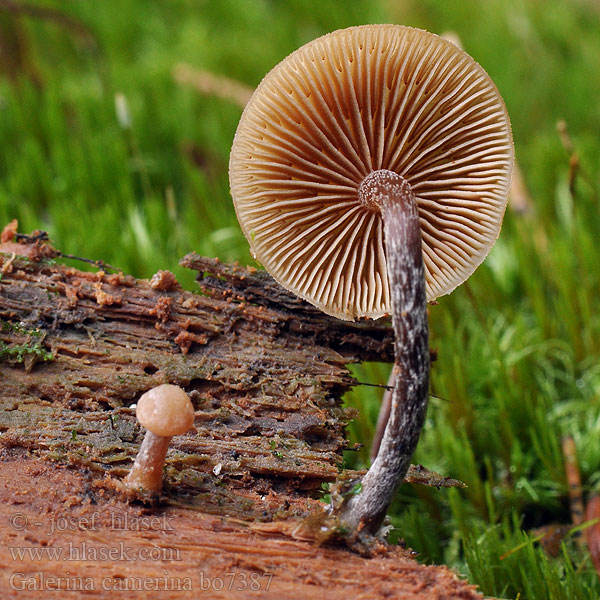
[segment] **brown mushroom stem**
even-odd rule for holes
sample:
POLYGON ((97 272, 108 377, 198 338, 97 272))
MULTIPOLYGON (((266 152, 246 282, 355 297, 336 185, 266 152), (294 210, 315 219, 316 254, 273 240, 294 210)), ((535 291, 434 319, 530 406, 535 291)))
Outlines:
POLYGON ((153 493, 159 493, 162 488, 163 469, 167 452, 172 437, 158 436, 150 431, 147 431, 137 456, 133 465, 125 480, 127 486, 133 488, 138 488, 153 493))
POLYGON ((420 222, 415 198, 407 181, 392 171, 380 170, 369 174, 360 186, 359 197, 365 205, 379 207, 383 216, 388 278, 390 283, 393 326, 395 333, 395 363, 393 369, 395 380, 389 417, 377 456, 363 479, 360 493, 351 496, 342 509, 339 518, 354 531, 361 529, 361 524, 371 533, 377 533, 396 492, 407 471, 421 432, 427 410, 429 374, 428 325, 424 269, 422 256, 420 222))
POLYGON ((371 462, 376 459, 387 424, 391 410, 392 400, 392 390, 395 379, 394 372, 392 371, 389 377, 387 387, 383 395, 375 431, 372 442, 370 453, 371 462))

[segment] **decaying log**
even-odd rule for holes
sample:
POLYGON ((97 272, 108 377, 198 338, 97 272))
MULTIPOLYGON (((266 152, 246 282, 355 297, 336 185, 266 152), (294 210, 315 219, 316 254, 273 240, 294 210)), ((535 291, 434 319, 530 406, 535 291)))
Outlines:
POLYGON ((367 559, 338 548, 321 546, 250 529, 244 522, 172 505, 150 511, 138 505, 127 504, 103 494, 89 470, 59 468, 39 459, 25 458, 17 454, 0 462, 0 526, 4 535, 0 550, 2 578, 1 598, 107 598, 112 593, 118 598, 257 598, 333 600, 392 598, 419 600, 426 598, 476 600, 482 597, 445 567, 423 567, 412 559, 409 551, 396 547, 383 556, 367 559))
MULTIPOLYGON (((381 557, 367 560, 333 545, 323 546, 281 535, 321 506, 321 485, 344 476, 345 425, 354 414, 341 403, 342 394, 356 384, 345 365, 362 360, 393 361, 393 338, 389 322, 343 322, 327 316, 282 289, 267 274, 191 254, 181 264, 198 272, 199 294, 183 290, 169 272, 160 272, 149 281, 103 270, 84 272, 55 260, 60 254, 39 237, 20 239, 5 234, 0 251, 0 482, 2 536, 0 597, 16 595, 14 573, 57 575, 69 571, 72 577, 90 576, 100 598, 102 578, 153 577, 192 577, 192 590, 173 592, 173 597, 199 597, 200 574, 209 579, 230 573, 247 575, 273 573, 271 587, 213 590, 208 597, 251 597, 304 598, 321 597, 326 587, 328 597, 481 598, 473 589, 444 568, 421 566, 411 560, 407 550, 381 547, 381 557), (135 418, 135 402, 144 391, 165 381, 183 386, 190 395, 196 411, 195 431, 173 438, 165 470, 165 484, 159 507, 127 502, 115 492, 115 484, 128 472, 143 436, 135 418), (184 557, 175 561, 114 559, 64 561, 42 551, 42 560, 14 557, 14 547, 57 548, 72 543, 115 547, 121 538, 136 547, 173 547, 184 557), (169 518, 174 527, 126 531, 122 537, 109 521, 115 515, 169 518), (76 525, 50 535, 45 526, 61 516, 76 525), (95 513, 99 522, 86 529, 82 524, 95 513), (36 515, 43 515, 44 528, 35 524, 36 515)), ((18 597, 28 597, 24 587, 18 597)))

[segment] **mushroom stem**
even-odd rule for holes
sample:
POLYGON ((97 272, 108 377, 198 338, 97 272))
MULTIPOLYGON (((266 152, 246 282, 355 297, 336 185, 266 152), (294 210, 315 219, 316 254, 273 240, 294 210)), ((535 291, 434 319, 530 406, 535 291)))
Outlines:
POLYGON ((395 380, 392 395, 390 413, 377 456, 363 479, 360 493, 351 497, 341 509, 340 519, 354 530, 358 530, 362 524, 371 533, 375 534, 380 528, 397 489, 406 474, 420 435, 427 409, 429 378, 428 325, 424 269, 422 255, 420 225, 416 201, 408 182, 396 173, 386 170, 378 170, 368 175, 360 186, 359 197, 366 205, 379 207, 383 217, 388 279, 390 284, 393 326, 395 334, 395 362, 392 373, 395 380))
POLYGON ((160 436, 149 431, 147 431, 133 465, 125 480, 126 486, 134 488, 139 488, 152 493, 159 493, 162 488, 163 468, 171 437, 160 436))
POLYGON ((393 370, 390 374, 388 381, 387 388, 384 393, 381 403, 375 432, 373 438, 370 453, 371 462, 376 459, 389 417, 391 409, 392 399, 392 390, 395 379, 393 370))

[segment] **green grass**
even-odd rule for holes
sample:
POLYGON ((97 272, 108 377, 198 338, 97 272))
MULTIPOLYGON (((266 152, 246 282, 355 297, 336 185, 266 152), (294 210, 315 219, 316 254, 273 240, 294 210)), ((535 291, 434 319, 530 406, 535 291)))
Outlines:
MULTIPOLYGON (((439 357, 433 366, 430 410, 415 460, 469 485, 464 491, 403 487, 392 512, 396 533, 418 552, 424 562, 447 563, 491 596, 526 599, 594 599, 600 596, 600 585, 587 554, 568 536, 558 558, 548 558, 534 540, 533 528, 570 519, 560 438, 574 435, 586 494, 600 486, 600 250, 600 76, 600 10, 593 0, 534 2, 511 0, 378 1, 246 0, 143 2, 139 0, 106 0, 102 2, 37 2, 37 6, 54 6, 88 26, 94 37, 39 18, 24 18, 16 35, 15 19, 0 12, 0 36, 18 37, 26 60, 18 69, 18 80, 11 82, 0 64, 0 224, 18 217, 21 231, 47 229, 56 246, 70 253, 103 260, 144 278, 161 268, 170 268, 191 289, 192 277, 177 266, 178 258, 192 250, 226 260, 252 261, 238 225, 228 191, 227 158, 241 109, 226 101, 202 96, 173 82, 170 69, 181 60, 255 86, 270 68, 296 47, 328 31, 364 22, 397 22, 438 32, 456 30, 466 48, 490 74, 504 96, 512 120, 516 151, 535 209, 527 216, 508 211, 500 239, 486 262, 465 285, 430 308, 431 342, 439 357), (580 167, 570 186, 569 157, 555 128, 558 119, 566 120, 580 167), (115 94, 124 94, 131 117, 131 128, 119 123, 115 113, 115 94)), ((363 414, 351 427, 352 437, 369 447, 381 393, 364 385, 347 397, 363 414)), ((364 364, 356 369, 359 380, 384 384, 390 367, 364 364)), ((366 452, 347 456, 353 465, 366 465, 366 452)))

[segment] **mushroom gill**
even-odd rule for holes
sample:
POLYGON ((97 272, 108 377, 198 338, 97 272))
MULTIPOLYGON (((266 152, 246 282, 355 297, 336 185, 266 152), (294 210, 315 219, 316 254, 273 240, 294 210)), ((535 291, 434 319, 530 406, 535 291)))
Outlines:
POLYGON ((391 311, 382 218, 378 207, 360 200, 359 187, 369 173, 382 169, 397 173, 409 183, 418 206, 428 301, 449 292, 465 280, 483 260, 498 236, 506 204, 513 159, 510 125, 504 104, 492 80, 470 56, 440 37, 424 31, 396 25, 367 25, 334 32, 305 45, 277 65, 263 80, 244 110, 233 144, 230 165, 230 180, 237 216, 255 256, 281 284, 329 314, 346 320, 365 316, 377 318, 391 311))

